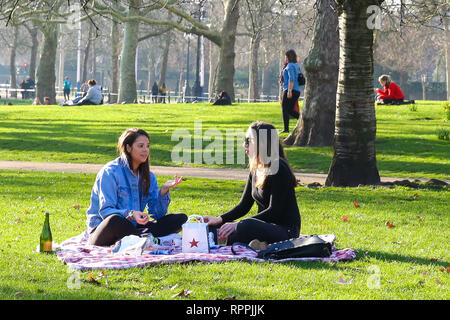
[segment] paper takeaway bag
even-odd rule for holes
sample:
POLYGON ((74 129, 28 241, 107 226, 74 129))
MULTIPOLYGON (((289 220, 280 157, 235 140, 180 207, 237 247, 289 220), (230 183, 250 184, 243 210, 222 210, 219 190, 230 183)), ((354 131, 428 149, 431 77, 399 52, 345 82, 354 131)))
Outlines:
POLYGON ((203 217, 199 215, 190 215, 186 223, 182 225, 182 253, 209 253, 208 228, 207 223, 204 223, 203 217), (190 222, 194 218, 202 222, 190 222))

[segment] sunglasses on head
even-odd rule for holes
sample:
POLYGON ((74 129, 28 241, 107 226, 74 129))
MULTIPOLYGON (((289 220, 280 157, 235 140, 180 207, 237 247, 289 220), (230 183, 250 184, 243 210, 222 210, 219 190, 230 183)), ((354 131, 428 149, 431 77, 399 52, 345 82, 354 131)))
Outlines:
POLYGON ((244 139, 244 143, 247 147, 250 143, 251 138, 249 137, 245 137, 244 139))

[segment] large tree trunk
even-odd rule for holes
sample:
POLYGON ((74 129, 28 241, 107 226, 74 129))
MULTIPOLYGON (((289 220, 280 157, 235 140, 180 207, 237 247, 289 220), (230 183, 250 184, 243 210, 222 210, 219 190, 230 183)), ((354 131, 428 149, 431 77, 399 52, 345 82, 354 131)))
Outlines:
POLYGON ((44 97, 49 97, 52 104, 56 104, 56 98, 55 85, 56 77, 55 72, 56 58, 58 39, 58 28, 56 24, 47 24, 40 27, 43 34, 43 43, 41 47, 39 63, 36 75, 36 96, 41 100, 39 101, 44 102, 44 97))
POLYGON ((218 68, 216 79, 217 83, 215 87, 216 94, 221 91, 226 91, 234 102, 235 95, 233 82, 235 71, 234 63, 235 55, 235 45, 237 25, 239 17, 239 0, 230 0, 226 3, 225 10, 225 19, 221 34, 222 34, 222 42, 220 48, 218 68))
POLYGON ((330 146, 333 144, 335 116, 336 110, 336 95, 338 75, 339 53, 339 44, 338 17, 332 6, 333 0, 319 0, 317 4, 317 15, 314 30, 313 43, 308 55, 304 62, 305 74, 307 81, 305 92, 305 98, 299 119, 292 133, 286 138, 284 142, 289 145, 306 146, 330 146))
POLYGON ((255 35, 257 36, 251 38, 250 49, 249 77, 249 92, 248 97, 249 101, 255 101, 255 99, 259 99, 259 83, 258 60, 258 53, 261 39, 259 35, 255 35))
POLYGON ((326 186, 351 186, 376 184, 380 182, 380 178, 376 163, 375 139, 376 135, 376 121, 373 97, 373 30, 368 28, 366 23, 368 18, 367 9, 369 5, 380 4, 376 0, 354 0, 352 1, 339 1, 344 3, 339 21, 340 31, 340 57, 334 144, 334 152, 332 161, 326 181, 326 186))
POLYGON ((409 87, 408 80, 409 76, 407 71, 399 71, 400 78, 399 79, 399 83, 402 91, 406 99, 407 98, 409 97, 409 87))
POLYGON ((215 57, 216 57, 215 50, 216 52, 216 47, 214 43, 210 41, 209 44, 209 69, 208 90, 208 98, 210 102, 214 97, 214 86, 216 75, 217 65, 215 57))
MULTIPOLYGON (((125 23, 125 29, 122 47, 120 66, 120 72, 119 103, 133 103, 137 101, 136 80, 135 64, 136 54, 136 50, 138 43, 139 22, 135 21, 129 21, 125 23)), ((132 0, 130 2, 128 16, 139 16, 139 9, 140 0, 132 0)))
MULTIPOLYGON (((11 48, 10 55, 10 89, 14 89, 13 90, 17 89, 17 80, 16 73, 17 75, 16 64, 16 53, 18 41, 18 35, 19 27, 17 26, 15 27, 14 28, 14 35, 13 44, 11 48)), ((11 91, 11 95, 9 96, 16 98, 17 96, 17 91, 11 91)))

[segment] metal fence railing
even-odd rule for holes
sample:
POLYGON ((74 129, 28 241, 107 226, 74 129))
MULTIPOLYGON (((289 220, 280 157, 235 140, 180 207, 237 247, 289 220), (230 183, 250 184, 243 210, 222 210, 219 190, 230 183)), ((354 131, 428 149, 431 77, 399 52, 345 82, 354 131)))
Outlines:
MULTIPOLYGON (((129 103, 184 103, 207 102, 211 102, 215 101, 215 97, 209 97, 209 93, 204 93, 202 96, 186 95, 173 91, 168 91, 166 95, 153 95, 148 93, 147 90, 137 90, 137 100, 129 103)), ((35 89, 25 89, 15 88, 17 89, 10 88, 8 84, 0 84, 0 99, 9 99, 13 98, 20 99, 35 99, 35 89)), ((278 96, 274 95, 260 95, 260 98, 254 99, 245 98, 242 94, 235 94, 235 103, 245 103, 279 102, 278 96)), ((104 103, 110 103, 113 101, 117 100, 118 93, 112 93, 107 89, 103 89, 102 92, 104 96, 104 103)), ((56 99, 63 101, 64 97, 64 92, 57 87, 56 90, 56 99)), ((85 92, 76 91, 72 90, 70 96, 74 98, 83 95, 85 92)))

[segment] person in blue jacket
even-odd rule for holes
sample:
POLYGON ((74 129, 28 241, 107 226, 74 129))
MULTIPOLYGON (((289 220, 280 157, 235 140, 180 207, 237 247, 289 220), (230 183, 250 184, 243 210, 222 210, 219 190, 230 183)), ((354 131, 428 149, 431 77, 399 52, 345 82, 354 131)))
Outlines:
POLYGON ((294 110, 296 102, 298 101, 300 94, 300 86, 298 82, 298 77, 300 70, 299 66, 297 62, 297 56, 294 50, 290 49, 285 54, 285 59, 286 65, 282 72, 282 85, 283 89, 282 106, 282 113, 284 126, 284 130, 279 133, 289 133, 289 117, 291 116, 298 120, 300 114, 294 110))
POLYGON ((89 235, 89 244, 103 246, 110 246, 127 235, 140 235, 144 233, 150 233, 157 238, 181 231, 181 227, 187 220, 187 216, 181 213, 177 214, 166 214, 171 201, 170 190, 181 183, 182 177, 175 176, 175 180, 169 180, 159 188, 155 175, 150 171, 149 160, 149 152, 150 140, 149 136, 143 129, 126 129, 120 137, 118 143, 119 157, 108 163, 98 172, 91 194, 90 206, 87 211, 87 228, 89 235))

